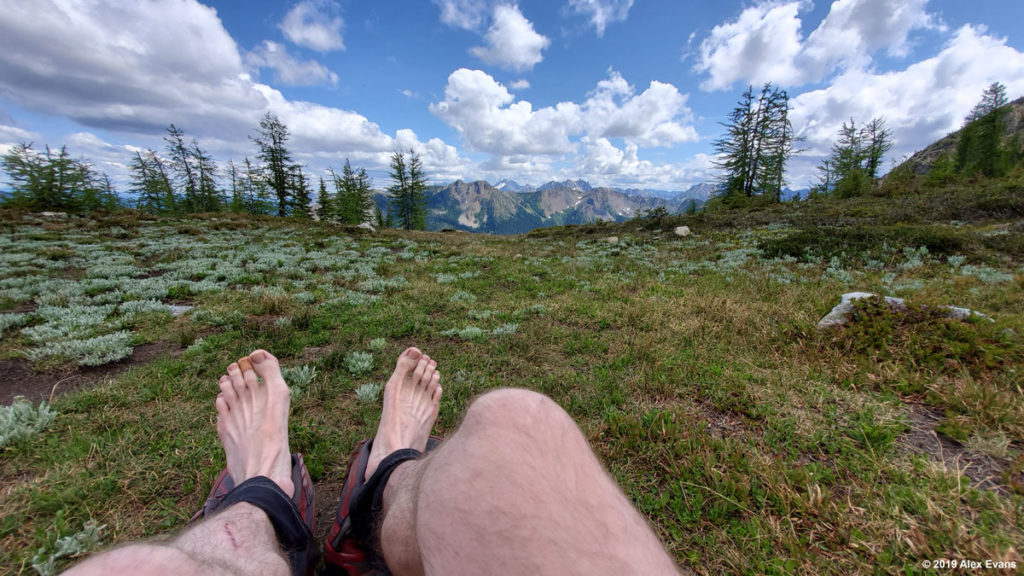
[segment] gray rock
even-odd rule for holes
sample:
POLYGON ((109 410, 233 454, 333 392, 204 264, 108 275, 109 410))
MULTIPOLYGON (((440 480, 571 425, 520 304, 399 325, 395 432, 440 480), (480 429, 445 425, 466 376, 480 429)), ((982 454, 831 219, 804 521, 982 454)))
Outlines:
POLYGON ((689 226, 679 226, 674 229, 675 235, 682 237, 688 236, 691 232, 689 226))
POLYGON ((368 222, 364 222, 360 224, 359 223, 358 228, 359 228, 367 230, 371 232, 375 232, 376 231, 373 225, 368 222))
POLYGON ((615 236, 612 236, 605 238, 604 241, 610 244, 617 244, 619 240, 619 238, 615 236))
MULTIPOLYGON (((853 302, 857 300, 874 297, 876 294, 864 292, 844 293, 841 298, 841 302, 837 305, 824 317, 818 322, 817 327, 822 329, 846 325, 850 321, 854 308, 853 302)), ((891 297, 885 297, 885 301, 889 305, 891 309, 901 311, 906 309, 905 303, 903 299, 891 297)))
MULTIPOLYGON (((818 322, 817 327, 821 329, 836 327, 848 324, 854 311, 854 302, 861 299, 875 297, 874 293, 861 292, 843 293, 840 303, 818 322)), ((938 307, 946 312, 946 316, 953 319, 964 320, 971 318, 980 318, 994 321, 983 314, 975 310, 947 305, 938 307)), ((904 299, 892 297, 884 297, 885 301, 893 311, 906 311, 906 305, 904 299)))
POLYGON ((188 305, 167 305, 168 308, 173 318, 180 316, 193 309, 194 309, 194 306, 188 305))

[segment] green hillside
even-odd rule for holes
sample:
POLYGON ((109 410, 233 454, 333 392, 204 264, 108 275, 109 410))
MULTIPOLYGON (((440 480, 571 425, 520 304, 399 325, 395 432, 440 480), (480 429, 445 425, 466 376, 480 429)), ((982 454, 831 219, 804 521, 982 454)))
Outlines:
POLYGON ((881 187, 872 195, 844 200, 828 198, 742 209, 709 208, 695 215, 549 228, 518 236, 365 230, 267 217, 153 218, 130 213, 107 217, 51 217, 6 211, 0 219, 0 392, 51 400, 56 417, 34 436, 10 439, 0 451, 0 564, 13 574, 31 574, 57 550, 57 539, 80 533, 90 520, 105 526, 104 545, 177 531, 202 503, 224 460, 214 427, 216 380, 228 363, 257 347, 282 357, 292 386, 291 449, 304 453, 319 495, 320 532, 326 532, 348 455, 357 441, 374 433, 381 404, 367 392, 385 381, 399 352, 413 343, 437 359, 445 386, 437 432, 450 433, 473 396, 494 387, 521 386, 549 394, 577 420, 606 466, 684 566, 697 573, 901 574, 922 572, 921 561, 945 558, 1022 561, 1024 518, 1024 186, 1016 172, 1005 178, 949 182, 917 194, 881 187), (846 328, 819 330, 815 323, 852 290, 905 298, 910 310, 896 315, 874 300, 861 305, 846 328), (968 307, 986 316, 965 321, 947 318, 940 306, 968 307), (355 351, 373 354, 373 368, 365 372, 348 360, 355 351), (186 304, 195 308, 174 318, 163 304, 186 304), (672 231, 682 224, 693 232, 682 238, 672 231))

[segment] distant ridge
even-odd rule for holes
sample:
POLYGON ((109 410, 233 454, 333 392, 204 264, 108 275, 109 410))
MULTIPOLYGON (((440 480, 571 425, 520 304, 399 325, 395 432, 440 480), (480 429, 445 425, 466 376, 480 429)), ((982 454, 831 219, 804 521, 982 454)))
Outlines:
MULTIPOLYGON (((550 181, 535 189, 520 185, 513 180, 501 180, 495 186, 486 181, 467 182, 460 180, 444 186, 433 186, 428 191, 428 205, 427 228, 431 230, 451 229, 494 234, 521 234, 536 228, 573 224, 584 224, 599 220, 612 221, 628 220, 654 208, 663 207, 671 213, 680 213, 689 208, 692 200, 699 208, 714 190, 714 185, 705 183, 696 185, 683 192, 660 191, 660 195, 647 190, 623 190, 616 188, 594 187, 584 180, 550 181)), ((386 212, 387 197, 377 193, 376 202, 386 212)))

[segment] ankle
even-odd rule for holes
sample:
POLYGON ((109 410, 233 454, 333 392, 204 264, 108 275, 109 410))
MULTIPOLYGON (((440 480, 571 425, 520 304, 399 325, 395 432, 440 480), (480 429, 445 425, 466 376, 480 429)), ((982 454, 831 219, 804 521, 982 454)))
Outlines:
POLYGON ((379 530, 381 554, 392 573, 411 574, 423 574, 422 560, 416 535, 417 513, 416 509, 419 480, 425 467, 426 460, 422 458, 403 462, 393 471, 383 493, 383 507, 379 530))

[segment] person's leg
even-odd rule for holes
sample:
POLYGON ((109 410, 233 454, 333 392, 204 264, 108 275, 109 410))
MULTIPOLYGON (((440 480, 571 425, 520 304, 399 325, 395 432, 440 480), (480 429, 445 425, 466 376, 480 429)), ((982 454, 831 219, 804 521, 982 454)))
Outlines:
POLYGON ((381 551, 393 574, 475 574, 498 573, 563 574, 677 574, 679 570, 643 517, 634 508, 593 453, 585 437, 568 414, 547 396, 524 390, 503 389, 483 395, 470 406, 457 432, 425 457, 399 465, 384 491, 384 512, 380 527, 381 551))
MULTIPOLYGON (((244 575, 259 574, 287 576, 291 573, 288 561, 281 551, 273 525, 262 509, 242 501, 188 528, 177 537, 124 546, 97 555, 71 568, 66 574, 74 576, 113 574, 183 574, 244 575)), ((253 477, 266 476, 290 497, 297 488, 292 481, 287 422, 290 397, 276 358, 264 351, 258 350, 250 354, 251 368, 232 363, 220 381, 220 392, 216 401, 218 433, 225 450, 228 470, 238 485, 253 477)))

